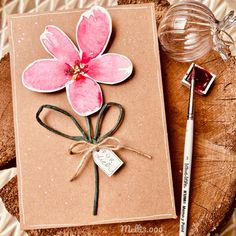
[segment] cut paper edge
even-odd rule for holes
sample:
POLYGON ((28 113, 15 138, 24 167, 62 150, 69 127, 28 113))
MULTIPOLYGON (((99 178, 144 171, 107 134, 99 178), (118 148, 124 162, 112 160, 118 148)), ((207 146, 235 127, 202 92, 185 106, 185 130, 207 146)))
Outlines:
POLYGON ((106 49, 110 39, 112 32, 112 20, 110 14, 104 7, 98 6, 97 5, 90 8, 90 9, 86 11, 81 15, 76 27, 76 42, 79 49, 80 55, 81 60, 83 52, 79 45, 78 38, 77 34, 79 26, 83 19, 83 17, 89 18, 90 16, 94 16, 93 10, 99 10, 106 15, 109 21, 110 28, 109 29, 109 34, 105 44, 102 50, 95 58, 96 58, 103 53, 106 49))
MULTIPOLYGON (((97 80, 92 77, 88 75, 90 74, 85 74, 91 79, 92 79, 97 82, 98 83, 110 85, 113 85, 118 84, 123 82, 128 78, 129 78, 133 71, 133 64, 131 60, 126 56, 116 53, 106 53, 106 54, 100 55, 90 61, 93 62, 91 61, 96 60, 103 57, 104 56, 108 55, 107 54, 112 55, 116 55, 120 56, 124 58, 128 61, 130 62, 130 67, 128 67, 127 72, 128 72, 126 76, 123 79, 118 82, 106 82, 96 81, 97 80)), ((89 66, 89 61, 88 64, 89 66)))
POLYGON ((46 52, 48 52, 53 58, 57 59, 46 47, 44 44, 43 40, 46 39, 47 39, 46 34, 47 33, 52 34, 46 29, 49 27, 57 29, 63 36, 68 39, 73 46, 76 52, 78 53, 79 59, 81 59, 80 52, 74 43, 68 35, 62 30, 58 27, 54 25, 48 25, 46 26, 45 27, 45 28, 43 32, 40 36, 40 41, 42 45, 46 52))
POLYGON ((103 100, 103 95, 100 85, 95 81, 89 77, 84 77, 92 80, 98 85, 101 96, 101 102, 100 106, 92 111, 81 113, 80 113, 73 107, 70 97, 69 93, 69 89, 70 83, 67 83, 66 86, 66 96, 69 103, 71 107, 75 113, 81 116, 88 116, 93 114, 97 112, 101 109, 102 106, 104 101, 103 100))
POLYGON ((33 65, 38 62, 43 61, 59 61, 55 58, 51 58, 53 59, 39 59, 34 61, 27 66, 22 73, 22 82, 24 86, 25 87, 30 90, 34 92, 43 93, 51 93, 59 91, 65 88, 66 86, 66 84, 63 86, 57 89, 51 90, 41 90, 32 88, 26 85, 24 81, 24 75, 27 69, 28 69, 33 65))
MULTIPOLYGON (((55 49, 55 55, 53 54, 53 50, 49 51, 49 50, 42 40, 48 39, 50 44, 50 40, 45 35, 49 33, 53 34, 53 32, 50 32, 46 29, 49 27, 56 29, 55 36, 57 31, 60 33, 58 37, 62 36, 66 38, 73 47, 74 48, 70 48, 72 52, 72 58, 74 55, 72 50, 75 49, 75 51, 78 55, 78 59, 81 60, 82 58, 83 52, 78 42, 78 36, 77 32, 81 22, 84 18, 83 17, 89 18, 90 16, 94 16, 94 11, 100 11, 97 16, 101 16, 101 26, 104 18, 104 21, 107 27, 109 23, 109 31, 105 30, 106 36, 108 32, 108 35, 106 41, 102 40, 105 42, 99 53, 99 46, 97 52, 94 51, 96 55, 94 58, 87 58, 88 60, 87 65, 89 61, 96 60, 108 54, 102 54, 105 50, 109 42, 112 31, 112 21, 111 17, 109 13, 105 8, 98 6, 94 6, 83 13, 80 18, 77 24, 76 29, 76 41, 78 45, 78 49, 73 42, 61 29, 54 25, 46 25, 44 32, 40 36, 40 42, 47 53, 52 56, 51 60, 50 58, 39 59, 34 61, 25 68, 22 74, 22 82, 24 86, 31 91, 42 93, 51 93, 59 91, 66 88, 67 98, 72 108, 78 115, 83 116, 87 116, 95 113, 101 109, 103 103, 103 99, 102 90, 98 83, 104 84, 113 85, 120 83, 127 79, 132 73, 133 69, 133 65, 130 59, 123 55, 116 53, 108 53, 111 55, 116 55, 121 57, 127 60, 128 64, 127 68, 121 67, 120 70, 125 70, 124 74, 124 78, 120 76, 122 79, 117 82, 103 82, 99 80, 98 81, 87 74, 83 76, 89 79, 96 83, 99 88, 99 91, 101 95, 101 102, 95 101, 99 106, 94 109, 87 112, 82 112, 82 113, 78 111, 73 107, 69 92, 69 86, 73 82, 69 80, 65 81, 65 84, 55 89, 39 89, 30 87, 30 79, 28 85, 25 78, 31 78, 25 76, 26 71, 36 63, 47 61, 53 61, 64 64, 62 63, 68 64, 62 59, 55 56, 59 55, 55 49)), ((50 83, 43 86, 38 86, 40 88, 44 87, 48 88, 52 87, 50 83)), ((90 51, 85 45, 84 49, 90 51)), ((58 66, 59 71, 61 66, 58 66)), ((39 80, 39 85, 40 85, 40 78, 39 80)), ((41 79, 45 82, 46 80, 41 79)), ((119 68, 116 69, 119 71, 119 68)))
POLYGON ((8 15, 15 13, 21 13, 36 12, 55 11, 59 11, 67 9, 84 9, 92 7, 95 4, 106 7, 113 6, 117 6, 117 0, 92 0, 88 1, 82 0, 77 0, 77 4, 71 3, 73 2, 66 0, 68 1, 51 0, 50 4, 48 4, 49 0, 30 0, 32 1, 26 0, 20 0, 8 1, 4 0, 5 4, 3 8, 1 9, 0 7, 0 15, 2 14, 2 23, 2 27, 0 27, 0 40, 1 44, 0 51, 0 59, 2 59, 9 51, 9 43, 7 31, 8 31, 10 27, 6 25, 8 24, 6 19, 8 15), (5 9, 9 9, 8 10, 7 14, 3 14, 2 13, 5 9), (18 2, 22 3, 24 4, 18 4, 20 3, 18 2), (31 3, 34 2, 34 4, 31 3))

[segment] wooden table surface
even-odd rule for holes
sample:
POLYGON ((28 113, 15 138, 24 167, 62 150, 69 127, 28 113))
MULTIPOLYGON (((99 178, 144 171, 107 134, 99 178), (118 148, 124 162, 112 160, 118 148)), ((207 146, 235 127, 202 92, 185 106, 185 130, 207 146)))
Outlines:
MULTIPOLYGON (((195 63, 217 75, 216 81, 210 92, 207 96, 196 96, 195 111, 195 128, 194 151, 192 173, 190 204, 189 225, 189 235, 204 236, 213 231, 222 224, 222 222, 233 208, 236 190, 236 77, 236 63, 234 57, 224 63, 218 54, 213 51, 195 63)), ((161 51, 161 59, 163 80, 171 158, 177 213, 179 217, 180 211, 180 204, 183 156, 185 128, 189 94, 187 89, 181 85, 180 81, 190 65, 189 63, 179 63, 170 59, 161 51)), ((128 232, 128 230, 140 230, 140 226, 150 229, 158 226, 159 232, 155 235, 178 235, 179 225, 179 218, 175 220, 166 220, 107 225, 93 226, 65 229, 41 230, 29 231, 29 235, 141 235, 153 235, 153 233, 136 233, 128 232), (127 225, 126 232, 122 231, 122 225, 127 225)), ((11 87, 10 83, 9 55, 1 61, 0 85, 0 167, 15 157, 14 139, 12 115, 11 87)), ((18 216, 16 179, 11 182, 10 187, 6 185, 7 195, 2 192, 0 194, 5 201, 6 206, 11 213, 18 216), (13 200, 9 202, 9 193, 13 200)), ((165 0, 155 1, 156 5, 157 22, 168 6, 165 0)), ((120 4, 151 2, 150 0, 144 0, 140 1, 132 0, 119 0, 120 4)))

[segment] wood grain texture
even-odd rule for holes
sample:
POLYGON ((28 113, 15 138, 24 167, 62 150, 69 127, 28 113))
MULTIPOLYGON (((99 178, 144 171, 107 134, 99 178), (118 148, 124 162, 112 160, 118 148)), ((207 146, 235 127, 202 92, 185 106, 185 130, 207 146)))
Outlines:
POLYGON ((13 122, 12 99, 11 91, 10 74, 10 70, 9 55, 7 55, 1 60, 0 65, 1 70, 0 71, 0 167, 6 164, 15 157, 15 151, 14 134, 13 122))
MULTIPOLYGON (((195 113, 195 137, 191 189, 189 223, 189 235, 204 236, 213 231, 225 217, 231 208, 235 198, 236 188, 236 77, 236 67, 235 60, 231 59, 226 63, 222 61, 218 54, 213 51, 200 60, 196 62, 218 76, 212 89, 206 97, 196 96, 195 113)), ((167 118, 173 176, 175 193, 175 198, 178 216, 180 211, 180 203, 184 141, 186 118, 188 103, 188 89, 182 86, 180 82, 190 64, 186 63, 179 63, 170 59, 163 53, 161 53, 162 70, 167 118)), ((36 230, 28 231, 30 236, 45 235, 117 235, 154 235, 153 233, 142 232, 137 230, 141 229, 140 226, 149 230, 158 226, 160 233, 154 234, 159 235, 171 236, 178 235, 179 225, 179 219, 175 220, 168 220, 92 226, 62 229, 36 230), (122 231, 123 225, 127 226, 126 231, 122 231), (137 233, 131 231, 136 229, 137 233)), ((6 80, 0 88, 1 94, 5 94, 3 98, 8 102, 4 103, 8 110, 1 119, 1 129, 3 124, 7 124, 8 132, 0 133, 1 137, 1 141, 4 140, 3 147, 10 139, 4 136, 13 138, 11 98, 10 84, 10 80, 6 80)), ((16 177, 0 191, 0 195, 5 203, 8 210, 18 217, 17 194, 16 177)), ((156 6, 157 20, 159 20, 161 16, 168 6, 167 1, 155 1, 156 6)), ((151 2, 148 0, 120 0, 120 4, 151 2)), ((14 143, 8 143, 8 158, 14 157, 14 143)), ((1 78, 9 69, 9 58, 6 58, 0 63, 5 65, 6 71, 1 73, 1 78)), ((3 111, 3 104, 1 101, 0 106, 0 111, 3 111)))
MULTIPOLYGON (((236 155, 235 151, 236 131, 235 121, 236 117, 236 103, 234 100, 236 89, 236 81, 234 77, 236 70, 234 59, 232 59, 225 64, 215 52, 212 52, 196 63, 206 68, 218 76, 211 91, 207 97, 196 96, 195 109, 195 129, 194 150, 191 189, 189 224, 189 235, 207 235, 207 233, 214 230, 223 219, 229 210, 234 201, 236 190, 236 164, 235 159, 236 155)), ((186 117, 188 105, 188 90, 181 85, 180 82, 189 65, 175 62, 169 59, 162 53, 162 70, 165 94, 169 136, 174 183, 177 210, 178 216, 180 211, 180 204, 183 156, 184 141, 186 117)), ((175 226, 178 227, 178 221, 175 226)))

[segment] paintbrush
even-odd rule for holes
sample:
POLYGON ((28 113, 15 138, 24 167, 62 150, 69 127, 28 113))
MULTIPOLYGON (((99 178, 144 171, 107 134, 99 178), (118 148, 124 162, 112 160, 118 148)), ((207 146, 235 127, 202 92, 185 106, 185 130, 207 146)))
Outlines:
POLYGON ((189 203, 190 187, 191 171, 192 159, 193 147, 194 125, 194 99, 195 77, 195 63, 192 68, 191 81, 190 90, 189 103, 187 119, 185 138, 184 153, 183 173, 182 182, 182 189, 181 204, 180 225, 179 235, 182 236, 186 236, 187 234, 188 209, 189 203))

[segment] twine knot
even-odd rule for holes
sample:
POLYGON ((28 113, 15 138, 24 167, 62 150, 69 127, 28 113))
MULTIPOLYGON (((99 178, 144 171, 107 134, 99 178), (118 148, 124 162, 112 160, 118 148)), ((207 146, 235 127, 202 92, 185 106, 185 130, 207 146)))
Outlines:
POLYGON ((76 171, 72 178, 70 180, 71 182, 77 178, 85 164, 88 158, 92 156, 92 152, 94 151, 98 151, 101 149, 106 149, 114 151, 117 151, 121 149, 125 149, 136 153, 144 157, 151 159, 152 157, 149 155, 138 150, 121 144, 121 142, 118 138, 114 137, 108 137, 104 139, 99 143, 91 143, 84 141, 80 141, 71 145, 69 149, 69 154, 73 155, 74 154, 81 154, 82 158, 80 162, 77 167, 76 171))

